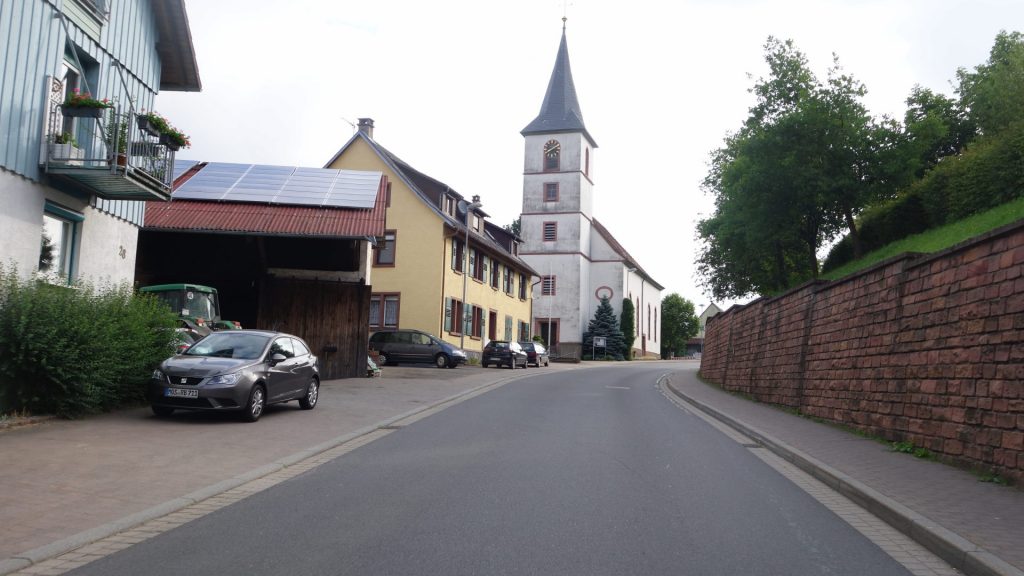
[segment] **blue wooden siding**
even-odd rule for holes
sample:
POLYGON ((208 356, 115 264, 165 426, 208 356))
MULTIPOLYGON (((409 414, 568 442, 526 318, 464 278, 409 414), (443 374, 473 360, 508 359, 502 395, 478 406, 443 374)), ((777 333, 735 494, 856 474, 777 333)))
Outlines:
MULTIPOLYGON (((119 0, 111 2, 109 19, 103 23, 99 41, 68 18, 57 18, 60 0, 2 0, 0 4, 0 46, 6 47, 0 55, 0 167, 35 181, 42 179, 39 160, 44 128, 48 90, 47 77, 60 75, 67 40, 76 45, 78 53, 98 62, 96 78, 88 78, 93 96, 113 100, 124 110, 130 105, 136 110, 151 110, 158 91, 161 67, 156 47, 158 35, 150 0, 119 0)), ((141 225, 144 206, 141 202, 97 199, 92 202, 99 209, 141 225)), ((61 0, 65 4, 71 5, 76 0, 61 0)))

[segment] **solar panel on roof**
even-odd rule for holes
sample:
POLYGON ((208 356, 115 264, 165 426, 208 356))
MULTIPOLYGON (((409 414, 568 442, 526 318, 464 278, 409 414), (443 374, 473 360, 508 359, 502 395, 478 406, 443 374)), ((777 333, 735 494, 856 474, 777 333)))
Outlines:
POLYGON ((173 198, 316 206, 323 206, 372 209, 374 205, 382 174, 377 172, 226 163, 209 163, 173 193, 173 198))
POLYGON ((176 159, 176 157, 172 170, 173 181, 200 162, 193 160, 176 159))

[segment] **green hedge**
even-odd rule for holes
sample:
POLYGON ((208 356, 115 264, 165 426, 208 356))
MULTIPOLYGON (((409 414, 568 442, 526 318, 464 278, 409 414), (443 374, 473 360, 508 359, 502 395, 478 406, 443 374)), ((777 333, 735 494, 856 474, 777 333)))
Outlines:
MULTIPOLYGON (((1017 121, 995 137, 978 139, 962 155, 945 158, 921 179, 912 185, 894 201, 866 210, 859 219, 862 247, 865 254, 908 236, 980 213, 1024 196, 1024 121, 1017 121)), ((824 272, 835 269, 853 260, 853 249, 848 237, 844 237, 831 250, 823 265, 824 272)))
POLYGON ((70 287, 53 285, 38 277, 20 279, 15 268, 0 266, 0 413, 27 411, 36 414, 54 414, 70 418, 143 401, 146 383, 154 367, 173 353, 172 332, 176 324, 175 316, 166 306, 149 296, 135 294, 126 286, 95 286, 83 284, 70 287))
MULTIPOLYGON (((920 196, 912 191, 886 203, 867 210, 860 216, 858 223, 862 247, 862 254, 867 254, 905 237, 922 232, 932 227, 929 217, 920 196)), ((853 244, 847 235, 831 249, 822 267, 822 272, 828 272, 854 260, 853 244)))

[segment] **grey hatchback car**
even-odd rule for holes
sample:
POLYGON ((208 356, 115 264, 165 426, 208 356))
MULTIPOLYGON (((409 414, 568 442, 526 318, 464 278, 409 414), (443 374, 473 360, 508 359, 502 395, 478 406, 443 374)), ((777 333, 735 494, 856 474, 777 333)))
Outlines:
POLYGON ((182 353, 167 359, 153 373, 146 395, 156 416, 170 416, 176 409, 238 411, 244 421, 254 422, 259 419, 268 404, 298 400, 301 407, 307 410, 314 408, 318 400, 320 382, 318 360, 301 338, 280 332, 248 330, 215 331, 194 344, 182 353))

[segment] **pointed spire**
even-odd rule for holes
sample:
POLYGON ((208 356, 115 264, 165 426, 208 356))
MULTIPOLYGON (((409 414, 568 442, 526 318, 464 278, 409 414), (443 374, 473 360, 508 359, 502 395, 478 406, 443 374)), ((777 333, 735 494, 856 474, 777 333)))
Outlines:
POLYGON ((564 132, 582 132, 593 147, 597 146, 585 127, 572 76, 568 53, 565 29, 566 18, 563 17, 563 32, 554 67, 539 115, 520 133, 525 136, 532 134, 564 132))

